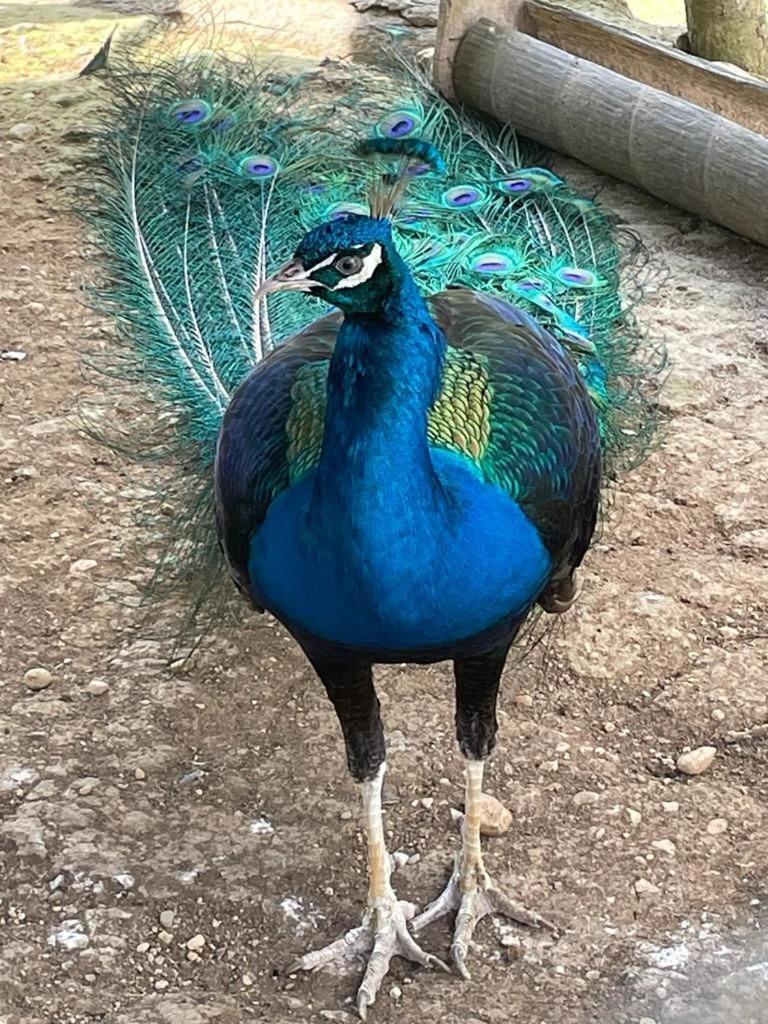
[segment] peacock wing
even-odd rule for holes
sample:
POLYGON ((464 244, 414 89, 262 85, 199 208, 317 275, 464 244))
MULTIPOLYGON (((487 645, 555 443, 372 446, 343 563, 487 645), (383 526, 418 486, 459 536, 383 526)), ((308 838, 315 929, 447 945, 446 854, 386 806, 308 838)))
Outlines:
POLYGON ((325 412, 327 371, 341 320, 340 314, 334 313, 316 321, 290 341, 272 350, 237 389, 223 419, 216 457, 216 515, 218 536, 233 578, 242 592, 249 594, 248 558, 250 539, 263 520, 272 501, 319 458, 325 412))
POLYGON ((429 433, 431 444, 458 452, 474 461, 484 478, 504 489, 524 510, 538 530, 555 563, 554 579, 566 577, 581 561, 589 545, 597 517, 601 468, 601 444, 596 412, 578 367, 562 345, 529 315, 501 299, 467 289, 452 289, 431 298, 432 311, 449 344, 441 393, 430 414, 429 433))

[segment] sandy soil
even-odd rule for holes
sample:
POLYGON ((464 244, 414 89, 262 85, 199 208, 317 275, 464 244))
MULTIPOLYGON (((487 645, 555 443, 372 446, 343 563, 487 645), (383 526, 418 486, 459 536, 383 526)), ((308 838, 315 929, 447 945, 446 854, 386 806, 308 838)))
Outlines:
MULTIPOLYGON (((80 368, 81 356, 110 342, 110 327, 89 313, 80 289, 92 276, 81 225, 69 211, 69 186, 83 158, 83 128, 97 82, 66 78, 94 48, 91 40, 58 54, 57 73, 18 70, 1 90, 0 206, 0 352, 23 351, 24 360, 0 359, 0 645, 0 1024, 237 1024, 254 1021, 350 1022, 356 977, 286 977, 281 970, 295 952, 323 943, 357 920, 365 887, 363 849, 356 825, 356 791, 346 776, 333 712, 296 647, 275 623, 254 617, 239 628, 222 628, 190 664, 168 667, 168 649, 139 630, 141 518, 150 477, 89 441, 79 429, 76 406, 96 390, 80 368), (26 670, 47 668, 53 683, 36 693, 23 684, 26 670)), ((668 340, 672 367, 663 403, 669 421, 658 449, 642 469, 621 483, 613 515, 588 561, 583 599, 544 648, 507 671, 499 746, 488 786, 516 815, 511 833, 488 843, 489 865, 499 881, 565 926, 561 941, 484 924, 470 982, 428 974, 398 960, 372 1016, 377 1023, 574 1024, 767 1024, 768 948, 762 933, 768 897, 768 729, 768 584, 766 251, 574 164, 559 163, 581 186, 602 188, 602 199, 644 238, 654 272, 639 314, 647 330, 668 340), (685 778, 673 767, 678 753, 705 743, 717 747, 715 762, 701 778, 685 778)), ((455 840, 449 810, 461 801, 461 766, 452 741, 452 702, 448 667, 388 667, 379 672, 392 763, 386 817, 392 847, 411 856, 395 877, 401 895, 424 903, 441 885, 455 840)), ((61 20, 21 29, 11 16, 0 36, 3 69, 20 48, 34 70, 34 33, 54 47, 61 20)), ((425 943, 441 956, 447 952, 448 931, 435 925, 425 943)), ((331 0, 334 18, 349 14, 331 0)))

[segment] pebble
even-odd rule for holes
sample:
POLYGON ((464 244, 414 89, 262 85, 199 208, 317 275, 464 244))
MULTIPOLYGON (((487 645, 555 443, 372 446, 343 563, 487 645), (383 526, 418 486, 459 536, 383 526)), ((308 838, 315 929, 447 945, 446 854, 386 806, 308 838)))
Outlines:
POLYGON ((714 818, 707 824, 706 829, 707 833, 712 836, 724 834, 728 829, 728 821, 723 818, 714 818))
POLYGON ((245 987, 251 987, 254 983, 254 978, 249 974, 247 973, 242 976, 242 982, 245 987))
POLYGON ((638 1024, 656 1024, 656 1020, 654 1018, 646 1017, 641 1017, 638 1022, 638 1024))
POLYGON ((158 934, 159 941, 166 945, 170 945, 173 940, 173 936, 169 931, 161 930, 158 934))
POLYGON ((146 773, 141 767, 137 767, 134 772, 134 776, 136 780, 141 781, 146 780, 146 773))
POLYGON ((710 746, 702 746, 679 756, 677 760, 677 769, 688 776, 696 776, 701 774, 709 768, 714 760, 717 753, 717 748, 710 746))
POLYGON ((154 982, 154 986, 155 990, 160 991, 166 990, 169 986, 169 982, 164 979, 159 979, 154 982))
POLYGON ((45 689, 51 685, 53 677, 47 669, 40 667, 36 667, 27 671, 24 676, 24 682, 27 688, 34 691, 39 691, 45 689))
POLYGON ((483 793, 480 800, 480 831, 483 836, 498 836, 507 832, 512 825, 512 814, 501 802, 489 794, 483 793))
POLYGON ((186 942, 186 947, 188 950, 195 951, 202 949, 205 945, 205 939, 203 935, 198 933, 186 942))
POLYGON ((646 879, 638 879, 634 884, 635 893, 639 896, 650 895, 658 893, 659 889, 652 883, 646 879))
POLYGON ((92 777, 87 777, 75 784, 77 793, 82 796, 88 796, 99 786, 99 779, 92 777))
POLYGON ((69 565, 69 575, 77 575, 88 572, 97 566, 97 561, 92 559, 78 559, 69 565))
POLYGON ((532 707, 534 702, 532 696, 528 694, 519 694, 515 699, 515 703, 520 706, 528 708, 532 707))
POLYGON ((21 140, 31 139, 36 134, 37 130, 36 125, 24 122, 20 122, 12 126, 7 133, 10 138, 21 140))
POLYGON ((345 821, 351 820, 353 816, 352 810, 345 810, 340 813, 340 820, 345 821))
POLYGON ((421 799, 421 804, 424 808, 428 810, 432 808, 434 804, 434 797, 426 797, 421 799))
POLYGON ((668 839, 662 839, 651 842, 651 847, 655 850, 668 854, 670 856, 674 856, 676 853, 676 847, 675 843, 668 839))
POLYGON ((662 808, 665 813, 677 813, 679 809, 679 802, 675 801, 666 801, 662 803, 662 808))
POLYGON ((186 955, 186 959, 190 962, 199 962, 201 958, 199 954, 193 950, 189 950, 186 955))
POLYGON ((395 1001, 401 1000, 402 994, 402 990, 398 985, 393 985, 390 989, 389 993, 391 998, 395 1001))
POLYGON ((172 910, 163 910, 159 915, 159 923, 165 930, 169 930, 173 928, 175 917, 175 912, 172 910))
POLYGON ((94 696, 101 696, 107 693, 109 689, 109 686, 106 681, 99 679, 93 679, 85 687, 86 692, 94 696))
POLYGON ((136 953, 146 953, 150 948, 150 943, 145 941, 138 944, 136 948, 136 953))
POLYGON ((642 816, 640 812, 632 808, 627 808, 627 814, 632 825, 635 826, 639 825, 642 820, 642 816))
POLYGON ((396 851, 391 855, 396 869, 405 866, 409 860, 409 855, 403 851, 396 851))
POLYGON ((599 801, 600 796, 597 792, 584 790, 576 793, 572 799, 572 802, 574 806, 578 807, 595 804, 599 801))

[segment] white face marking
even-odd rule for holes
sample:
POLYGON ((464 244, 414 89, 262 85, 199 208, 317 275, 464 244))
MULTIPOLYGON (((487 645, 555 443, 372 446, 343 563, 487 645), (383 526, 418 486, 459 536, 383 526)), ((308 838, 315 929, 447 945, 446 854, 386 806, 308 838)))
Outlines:
POLYGON ((296 275, 294 279, 304 279, 310 276, 315 271, 331 264, 337 257, 338 253, 332 253, 328 257, 301 273, 296 275))
POLYGON ((346 277, 342 277, 336 286, 332 290, 337 290, 354 287, 369 280, 371 278, 382 261, 382 247, 377 243, 372 246, 370 253, 364 257, 362 267, 356 274, 346 277))

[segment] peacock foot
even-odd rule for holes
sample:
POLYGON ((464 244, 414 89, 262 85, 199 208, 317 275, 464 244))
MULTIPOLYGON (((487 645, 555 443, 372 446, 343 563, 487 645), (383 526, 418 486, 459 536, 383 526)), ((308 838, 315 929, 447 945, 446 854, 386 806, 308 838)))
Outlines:
POLYGON ((374 1003, 382 982, 389 970, 391 959, 397 955, 426 967, 438 967, 449 972, 448 966, 435 956, 427 953, 415 942, 408 929, 408 921, 414 917, 417 909, 413 903, 398 900, 393 893, 375 901, 368 907, 361 925, 351 930, 328 946, 304 955, 289 967, 289 974, 298 971, 314 971, 322 967, 334 965, 340 970, 367 956, 366 970, 357 995, 357 1009, 361 1018, 365 1021, 368 1007, 374 1003))
POLYGON ((499 890, 485 870, 482 861, 461 868, 461 854, 457 854, 451 878, 440 896, 412 921, 412 929, 417 933, 429 924, 453 911, 457 911, 451 951, 451 958, 459 974, 466 980, 471 977, 466 966, 466 959, 472 937, 478 923, 486 916, 497 914, 529 927, 544 928, 557 935, 558 930, 556 926, 536 912, 528 909, 499 890))

